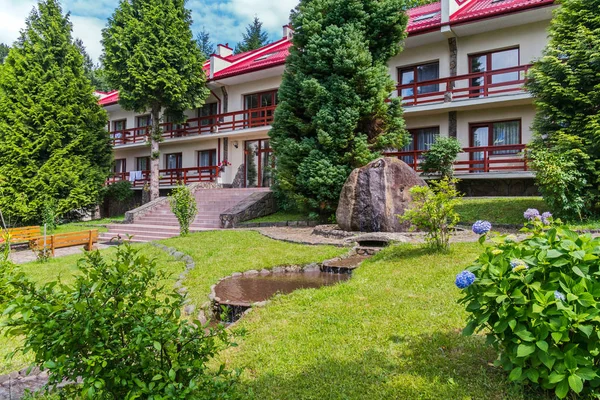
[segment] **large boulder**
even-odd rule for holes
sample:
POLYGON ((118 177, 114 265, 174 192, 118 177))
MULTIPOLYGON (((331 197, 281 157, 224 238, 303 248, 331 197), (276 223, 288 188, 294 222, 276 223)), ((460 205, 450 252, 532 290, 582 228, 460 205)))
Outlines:
POLYGON ((337 222, 342 230, 368 232, 400 232, 408 230, 410 223, 400 223, 397 216, 402 215, 409 206, 411 201, 410 189, 415 186, 422 186, 427 185, 410 166, 396 158, 385 157, 376 160, 361 168, 356 169, 351 173, 342 190, 336 214, 337 222))

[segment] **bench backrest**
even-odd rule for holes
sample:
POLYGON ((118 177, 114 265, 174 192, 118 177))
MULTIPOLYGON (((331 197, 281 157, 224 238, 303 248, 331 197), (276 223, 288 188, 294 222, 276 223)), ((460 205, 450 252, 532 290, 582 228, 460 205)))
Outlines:
POLYGON ((28 241, 32 239, 37 238, 41 236, 41 231, 40 226, 30 226, 26 227, 10 228, 7 230, 11 237, 11 242, 17 242, 28 241))
MULTIPOLYGON (((46 247, 52 249, 68 247, 79 245, 88 245, 90 248, 93 243, 98 242, 98 230, 89 230, 87 231, 71 232, 51 235, 46 238, 46 247)), ((44 238, 42 237, 36 239, 32 246, 33 247, 39 249, 43 248, 44 244, 44 238)))

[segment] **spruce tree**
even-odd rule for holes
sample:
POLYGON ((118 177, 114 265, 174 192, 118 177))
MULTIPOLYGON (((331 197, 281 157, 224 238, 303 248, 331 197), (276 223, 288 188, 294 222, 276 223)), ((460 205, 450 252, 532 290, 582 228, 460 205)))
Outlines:
POLYGON ((7 56, 10 49, 11 48, 7 45, 3 43, 0 43, 0 64, 2 64, 7 56))
POLYGON ((235 49, 235 53, 237 54, 261 48, 269 43, 268 34, 262 30, 263 23, 261 22, 259 18, 255 16, 253 22, 248 25, 246 29, 246 33, 243 34, 243 38, 242 42, 238 43, 235 49))
POLYGON ((199 48, 205 59, 207 59, 217 51, 214 44, 210 39, 210 35, 208 31, 203 27, 202 31, 197 34, 196 40, 198 44, 199 48))
POLYGON ((185 8, 185 0, 122 0, 102 33, 104 49, 102 60, 108 82, 113 88, 119 90, 119 104, 125 109, 143 113, 149 110, 152 118, 151 149, 151 167, 150 196, 152 200, 159 197, 159 143, 162 138, 160 124, 161 109, 173 122, 183 122, 185 110, 201 106, 210 93, 205 85, 206 77, 203 68, 203 58, 191 30, 191 12, 185 8))
POLYGON ((403 147, 407 140, 400 100, 388 101, 395 85, 389 74, 386 62, 400 52, 407 22, 404 0, 302 0, 291 16, 292 25, 296 28, 279 93, 279 102, 270 136, 277 163, 275 189, 283 199, 314 211, 324 217, 329 216, 335 212, 342 186, 353 168, 363 166, 380 155, 380 150, 403 147))
POLYGON ((536 179, 542 193, 556 212, 567 218, 580 217, 592 214, 600 214, 600 15, 600 0, 564 0, 556 11, 550 27, 550 39, 541 59, 537 60, 530 72, 527 88, 534 97, 537 111, 533 127, 534 139, 531 145, 534 167, 538 169, 536 179))
POLYGON ((91 82, 95 90, 105 92, 111 91, 109 85, 108 85, 104 76, 102 67, 94 63, 91 57, 87 52, 82 40, 77 38, 74 43, 77 48, 83 56, 84 63, 83 64, 86 75, 91 82))
POLYGON ((107 119, 106 114, 99 105, 83 67, 83 58, 73 43, 71 35, 72 27, 68 16, 63 15, 57 0, 42 0, 29 16, 20 37, 11 49, 0 71, 0 179, 0 208, 4 214, 24 223, 39 223, 46 204, 56 205, 58 214, 63 216, 71 212, 94 206, 99 200, 101 190, 110 170, 112 154, 106 129, 107 119))

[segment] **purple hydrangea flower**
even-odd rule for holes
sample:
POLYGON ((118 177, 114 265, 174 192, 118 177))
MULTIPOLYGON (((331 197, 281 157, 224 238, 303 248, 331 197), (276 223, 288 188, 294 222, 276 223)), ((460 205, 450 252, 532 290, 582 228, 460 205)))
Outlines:
POLYGON ((456 276, 455 285, 460 289, 468 288, 466 287, 470 286, 474 282, 476 278, 474 274, 471 272, 466 270, 461 272, 456 276))
POLYGON ((562 293, 558 291, 555 291, 554 294, 555 299, 564 302, 566 299, 565 295, 562 293))
POLYGON ((492 226, 490 222, 481 220, 479 220, 474 223, 472 227, 472 231, 477 234, 479 235, 483 235, 487 233, 491 230, 492 226))
POLYGON ((545 226, 546 225, 550 225, 552 216, 553 215, 549 212, 545 212, 541 215, 541 219, 545 226))
POLYGON ((538 210, 530 208, 531 209, 527 209, 524 213, 524 218, 530 221, 540 217, 540 214, 538 210))

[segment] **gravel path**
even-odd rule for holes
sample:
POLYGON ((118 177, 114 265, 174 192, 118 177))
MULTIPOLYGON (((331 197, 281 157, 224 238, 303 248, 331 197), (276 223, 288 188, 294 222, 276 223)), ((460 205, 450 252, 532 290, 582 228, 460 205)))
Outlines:
MULTIPOLYGON (((21 264, 31 262, 37 260, 36 256, 34 252, 26 248, 15 248, 11 253, 11 260, 17 264, 21 264)), ((55 257, 61 257, 69 255, 78 254, 83 255, 83 247, 79 246, 75 246, 73 247, 63 248, 55 250, 55 257)), ((101 243, 97 243, 94 248, 101 249, 105 249, 112 246, 105 244, 101 243)))

